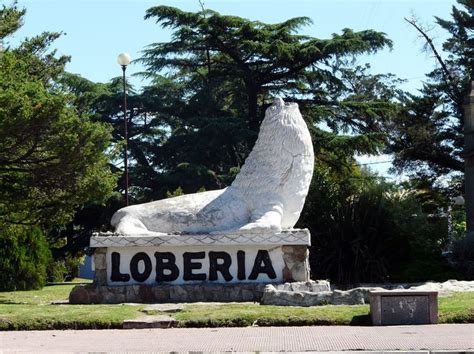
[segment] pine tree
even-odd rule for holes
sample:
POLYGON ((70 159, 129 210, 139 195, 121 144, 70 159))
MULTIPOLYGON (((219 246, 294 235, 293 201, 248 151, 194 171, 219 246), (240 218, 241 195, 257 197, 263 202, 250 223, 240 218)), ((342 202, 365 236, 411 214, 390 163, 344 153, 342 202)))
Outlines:
MULTIPOLYGON (((60 77, 64 72, 64 67, 69 58, 64 56, 57 57, 55 51, 49 49, 52 43, 60 34, 46 32, 22 42, 18 47, 12 48, 6 45, 0 55, 0 225, 11 223, 16 224, 40 225, 49 228, 71 219, 77 207, 92 199, 101 199, 111 191, 115 180, 108 167, 105 152, 109 145, 110 131, 104 124, 91 122, 89 117, 80 114, 75 108, 70 94, 61 90, 58 84, 60 77)), ((14 6, 8 7, 4 6, 0 11, 0 38, 3 42, 20 27, 24 11, 14 6)))
MULTIPOLYGON (((388 126, 391 135, 390 148, 395 154, 394 164, 398 171, 403 171, 415 178, 421 180, 423 184, 434 188, 440 187, 440 181, 444 179, 462 175, 464 169, 463 150, 464 98, 469 90, 470 82, 474 77, 474 20, 472 15, 474 0, 458 0, 459 7, 453 6, 450 21, 436 17, 436 22, 438 26, 448 32, 449 37, 443 44, 442 48, 446 55, 442 54, 441 49, 436 47, 428 32, 416 20, 407 20, 426 42, 426 48, 436 60, 437 68, 427 75, 427 80, 419 94, 407 94, 402 97, 402 108, 399 114, 388 126)), ((459 193, 462 189, 462 184, 452 183, 452 192, 459 193)))
POLYGON ((211 189, 228 185, 243 162, 255 140, 265 110, 275 96, 284 96, 287 100, 298 102, 314 136, 314 145, 318 157, 337 168, 353 169, 353 153, 378 153, 386 141, 380 123, 394 113, 396 107, 391 100, 395 96, 394 78, 389 75, 370 75, 368 67, 353 67, 353 59, 359 54, 375 52, 392 44, 385 34, 369 30, 358 32, 346 29, 328 39, 319 39, 299 34, 300 29, 311 22, 307 17, 293 18, 281 23, 269 24, 233 16, 226 16, 210 10, 192 13, 164 6, 148 9, 146 18, 154 19, 163 26, 174 30, 170 42, 149 44, 140 60, 146 67, 145 74, 154 81, 144 92, 144 110, 167 126, 162 143, 148 150, 149 163, 162 175, 161 185, 169 185, 160 194, 181 186, 186 193, 194 192, 201 186, 211 189), (320 129, 322 122, 330 129, 320 129))

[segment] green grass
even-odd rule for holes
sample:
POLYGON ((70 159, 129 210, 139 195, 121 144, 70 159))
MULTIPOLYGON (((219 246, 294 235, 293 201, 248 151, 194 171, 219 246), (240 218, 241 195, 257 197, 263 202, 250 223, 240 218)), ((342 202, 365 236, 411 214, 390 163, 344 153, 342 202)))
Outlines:
MULTIPOLYGON (((0 292, 0 330, 81 329, 121 328, 123 320, 144 316, 143 308, 147 305, 84 305, 52 304, 53 301, 66 301, 70 291, 75 284, 46 286, 43 290, 31 291, 0 292)), ((258 304, 244 303, 233 303, 231 304, 186 304, 181 312, 171 314, 179 321, 181 327, 210 327, 259 325, 260 326, 305 325, 370 325, 369 305, 341 306, 332 305, 313 307, 262 306, 258 304)), ((439 297, 439 323, 474 323, 474 292, 468 293, 459 293, 446 297, 439 297)))
POLYGON ((70 285, 58 285, 48 286, 40 290, 8 292, 0 292, 0 330, 31 330, 54 329, 88 329, 121 328, 123 320, 134 318, 143 315, 141 311, 144 306, 122 305, 70 305, 66 304, 54 305, 50 302, 67 300, 69 293, 75 284, 70 285))
POLYGON ((438 303, 439 305, 439 323, 474 323, 474 292, 465 292, 463 293, 456 293, 448 297, 439 297, 438 303))
POLYGON ((367 305, 345 306, 336 306, 332 305, 313 307, 262 306, 264 305, 243 303, 244 304, 233 304, 211 305, 202 304, 196 305, 190 304, 185 306, 183 311, 177 313, 173 316, 180 321, 180 325, 186 327, 209 327, 232 326, 248 326, 252 325, 267 326, 304 325, 329 325, 370 324, 368 313, 369 309, 367 305))
MULTIPOLYGON (((182 312, 177 313, 173 316, 180 321, 180 326, 187 327, 210 327, 233 326, 247 326, 255 324, 261 326, 322 325, 371 325, 369 305, 339 306, 331 305, 311 307, 262 306, 258 304, 247 304, 233 304, 211 305, 202 304, 196 305, 190 304, 185 306, 182 312)), ((474 292, 468 293, 457 293, 447 297, 439 297, 439 323, 474 323, 474 292)))

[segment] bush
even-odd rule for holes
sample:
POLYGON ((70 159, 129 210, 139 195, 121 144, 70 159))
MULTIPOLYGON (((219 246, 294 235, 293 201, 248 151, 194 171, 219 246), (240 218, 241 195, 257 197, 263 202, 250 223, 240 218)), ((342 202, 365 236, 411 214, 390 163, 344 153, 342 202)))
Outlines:
POLYGON ((433 253, 431 259, 427 256, 417 259, 412 259, 403 264, 403 268, 391 274, 391 281, 394 282, 413 283, 417 282, 432 281, 443 282, 449 279, 461 279, 463 275, 455 271, 441 255, 433 253))
POLYGON ((456 269, 461 273, 466 280, 474 280, 474 237, 468 237, 456 241, 453 246, 452 260, 456 269))
POLYGON ((397 235, 397 226, 393 211, 388 200, 384 197, 382 189, 377 188, 349 197, 334 210, 329 219, 320 221, 313 233, 312 241, 314 254, 311 265, 317 278, 329 278, 334 282, 341 285, 351 285, 363 282, 377 282, 389 280, 390 271, 397 263, 402 262, 407 258, 406 251, 409 247, 408 241, 404 235, 397 235))
POLYGON ((425 213, 415 191, 403 189, 393 184, 377 182, 374 177, 370 183, 370 175, 359 178, 357 184, 343 183, 333 179, 329 173, 316 169, 306 204, 298 227, 309 227, 312 237, 312 247, 310 255, 310 263, 313 277, 319 279, 329 279, 340 286, 350 286, 365 282, 411 282, 429 280, 445 280, 456 276, 441 255, 448 241, 447 219, 425 213))
POLYGON ((80 254, 76 255, 67 254, 64 258, 60 259, 56 259, 51 265, 48 270, 48 282, 59 282, 70 281, 75 278, 79 276, 79 271, 80 267, 84 262, 84 256, 80 254))
POLYGON ((16 225, 0 226, 0 290, 4 291, 13 290, 23 290, 38 289, 44 286, 46 281, 48 267, 52 260, 51 253, 45 236, 38 227, 29 227, 16 225))

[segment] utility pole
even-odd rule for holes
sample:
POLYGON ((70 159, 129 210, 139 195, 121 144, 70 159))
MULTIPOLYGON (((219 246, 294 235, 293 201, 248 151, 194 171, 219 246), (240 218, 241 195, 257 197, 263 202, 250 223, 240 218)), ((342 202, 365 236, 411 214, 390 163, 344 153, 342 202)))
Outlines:
POLYGON ((465 172, 464 176, 465 180, 465 203, 466 213, 467 235, 468 238, 474 238, 474 81, 471 81, 471 86, 465 101, 464 110, 464 136, 465 148, 464 152, 465 162, 465 172))

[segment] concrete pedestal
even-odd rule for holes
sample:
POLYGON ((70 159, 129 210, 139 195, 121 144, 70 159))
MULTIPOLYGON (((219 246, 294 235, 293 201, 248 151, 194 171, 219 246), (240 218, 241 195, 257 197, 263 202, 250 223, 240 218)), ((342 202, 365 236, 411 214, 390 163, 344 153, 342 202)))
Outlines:
POLYGON ((204 234, 200 235, 177 234, 155 236, 151 235, 135 236, 100 234, 94 235, 91 239, 90 246, 95 249, 93 260, 95 271, 95 279, 92 285, 74 287, 70 295, 70 303, 172 302, 221 301, 259 301, 264 291, 265 285, 296 281, 309 281, 308 247, 310 243, 310 235, 308 230, 295 229, 276 233, 237 233, 217 235, 204 234))
POLYGON ((438 306, 437 297, 438 293, 434 291, 393 290, 389 291, 370 291, 370 310, 373 325, 402 325, 425 324, 436 324, 438 320, 438 306))

